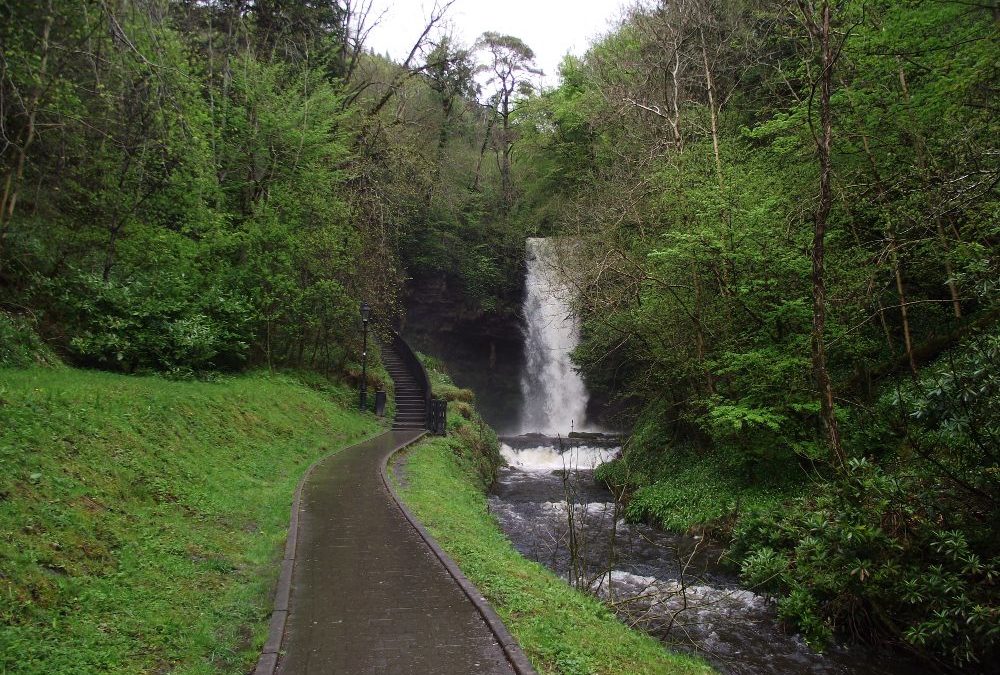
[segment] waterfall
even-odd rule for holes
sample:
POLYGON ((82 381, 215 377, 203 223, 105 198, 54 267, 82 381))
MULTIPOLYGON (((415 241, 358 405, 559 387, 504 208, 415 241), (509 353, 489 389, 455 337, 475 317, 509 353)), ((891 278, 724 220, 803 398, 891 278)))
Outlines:
POLYGON ((548 435, 565 434, 572 429, 585 429, 585 416, 588 394, 581 378, 571 363, 569 355, 579 342, 579 322, 571 306, 571 291, 560 277, 558 267, 560 252, 559 239, 529 238, 526 245, 527 259, 526 291, 523 308, 526 323, 525 338, 526 365, 521 380, 524 408, 521 418, 523 432, 540 432, 548 435))

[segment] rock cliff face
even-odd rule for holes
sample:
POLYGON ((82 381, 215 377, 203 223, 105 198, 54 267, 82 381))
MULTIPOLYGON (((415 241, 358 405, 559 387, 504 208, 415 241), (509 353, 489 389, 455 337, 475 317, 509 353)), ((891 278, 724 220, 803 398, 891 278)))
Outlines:
MULTIPOLYGON (((470 305, 454 282, 444 276, 412 279, 407 284, 404 297, 406 310, 401 332, 416 349, 440 360, 458 386, 469 388, 475 392, 478 408, 486 421, 500 433, 513 432, 519 428, 519 416, 522 406, 520 378, 524 365, 524 341, 522 318, 514 311, 484 312, 470 305)), ((509 298, 506 303, 511 307, 520 307, 521 298, 509 298)))

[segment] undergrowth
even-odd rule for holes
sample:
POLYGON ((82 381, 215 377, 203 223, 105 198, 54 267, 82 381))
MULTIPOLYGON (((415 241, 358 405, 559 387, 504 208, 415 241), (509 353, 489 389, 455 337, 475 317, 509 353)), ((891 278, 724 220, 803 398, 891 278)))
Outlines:
POLYGON ((628 496, 626 518, 634 522, 647 522, 673 531, 704 530, 728 530, 739 514, 751 509, 775 508, 783 500, 803 490, 804 471, 794 462, 786 462, 766 472, 753 472, 746 465, 719 454, 704 453, 688 447, 673 447, 665 451, 653 445, 638 441, 634 437, 621 458, 598 467, 595 478, 612 486, 617 494, 624 490, 628 496))

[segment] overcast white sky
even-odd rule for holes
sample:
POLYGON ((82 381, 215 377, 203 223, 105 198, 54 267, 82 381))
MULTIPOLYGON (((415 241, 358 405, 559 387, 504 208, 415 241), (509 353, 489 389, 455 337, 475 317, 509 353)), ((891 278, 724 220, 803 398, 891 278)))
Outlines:
MULTIPOLYGON (((592 38, 607 32, 612 22, 619 17, 628 0, 457 0, 447 14, 455 35, 465 45, 471 45, 481 33, 490 30, 519 37, 535 51, 537 64, 547 74, 543 84, 554 87, 557 83, 558 65, 567 51, 582 56, 592 38)), ((421 31, 433 5, 433 0, 374 0, 372 16, 376 16, 383 10, 388 10, 380 25, 369 35, 368 46, 379 53, 387 53, 397 60, 403 60, 421 31)))

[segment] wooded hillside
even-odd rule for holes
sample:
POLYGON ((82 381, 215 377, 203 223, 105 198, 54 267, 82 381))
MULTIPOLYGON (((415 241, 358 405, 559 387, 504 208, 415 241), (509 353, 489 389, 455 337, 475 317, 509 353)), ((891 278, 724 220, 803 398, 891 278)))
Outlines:
POLYGON ((622 397, 636 433, 622 463, 604 474, 633 488, 632 514, 677 524, 699 499, 713 515, 737 519, 735 556, 747 580, 779 593, 783 616, 820 644, 834 630, 893 643, 954 663, 989 663, 999 638, 996 584, 1000 440, 997 306, 998 289, 998 9, 995 3, 916 1, 681 2, 640 3, 581 59, 564 60, 561 86, 521 105, 517 120, 530 161, 523 164, 524 203, 536 220, 583 241, 585 262, 565 270, 577 287, 585 334, 575 357, 593 387, 622 397), (711 466, 704 484, 679 486, 676 477, 696 466, 711 466), (759 513, 745 507, 766 491, 759 513), (781 495, 804 494, 780 508, 781 495))
POLYGON ((403 276, 409 274, 448 274, 476 309, 496 309, 519 288, 521 240, 502 224, 501 140, 491 129, 503 127, 500 99, 489 84, 478 103, 471 46, 456 46, 439 27, 447 6, 437 6, 424 27, 415 27, 411 55, 401 65, 369 52, 364 42, 376 19, 367 3, 269 0, 255 2, 14 0, 0 4, 0 109, 3 141, 0 147, 0 277, 3 309, 36 326, 50 343, 76 363, 114 369, 192 372, 274 364, 344 370, 356 356, 358 302, 364 298, 390 319, 397 310, 403 276))

